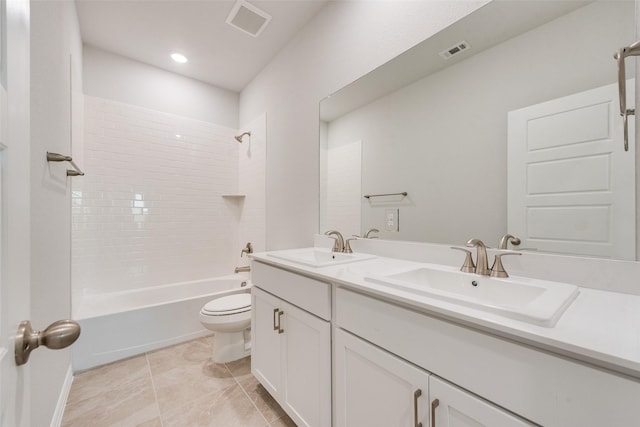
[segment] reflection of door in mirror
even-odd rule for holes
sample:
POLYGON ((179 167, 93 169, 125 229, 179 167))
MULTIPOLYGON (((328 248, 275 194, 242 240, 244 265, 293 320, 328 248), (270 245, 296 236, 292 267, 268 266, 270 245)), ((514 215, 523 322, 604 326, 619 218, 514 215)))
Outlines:
POLYGON ((321 173, 326 176, 320 181, 325 184, 321 192, 321 208, 328 214, 322 217, 321 230, 325 231, 331 229, 339 230, 346 236, 361 235, 361 225, 360 221, 361 215, 361 160, 362 156, 361 141, 354 141, 342 144, 325 145, 322 150, 321 161, 321 173))
MULTIPOLYGON (((624 151, 622 124, 617 115, 618 85, 613 84, 512 111, 508 115, 508 230, 523 240, 520 247, 551 252, 635 260, 635 187, 633 178, 635 174, 635 144, 631 145, 629 153, 624 151)), ((635 81, 629 81, 626 87, 635 88, 635 81)), ((628 89, 628 99, 633 99, 632 90, 628 89)))

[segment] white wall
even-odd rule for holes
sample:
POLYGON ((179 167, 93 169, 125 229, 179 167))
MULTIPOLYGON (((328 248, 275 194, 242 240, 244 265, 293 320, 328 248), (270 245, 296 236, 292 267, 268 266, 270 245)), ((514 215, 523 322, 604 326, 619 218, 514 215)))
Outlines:
POLYGON ((615 47, 627 44, 634 31, 633 2, 601 2, 587 6, 469 58, 356 110, 332 122, 328 129, 329 148, 333 149, 357 139, 363 140, 363 193, 409 192, 409 196, 401 200, 381 199, 362 204, 362 228, 377 227, 385 239, 411 240, 460 245, 471 237, 477 237, 493 246, 507 230, 507 115, 508 111, 612 83, 617 79, 616 63, 611 54, 615 47), (384 233, 384 211, 390 207, 400 208, 400 232, 384 233))
MULTIPOLYGON (((82 50, 75 5, 72 1, 31 2, 31 259, 31 286, 32 324, 35 330, 44 329, 55 320, 71 318, 70 243, 70 191, 72 178, 66 177, 67 164, 46 162, 46 152, 50 151, 68 155, 72 152, 71 141, 72 123, 83 118, 71 114, 71 100, 72 82, 74 91, 82 90, 82 78, 81 74, 82 50)), ((32 425, 45 426, 56 422, 55 418, 61 415, 58 399, 65 391, 65 381, 70 365, 70 349, 52 351, 45 348, 33 352, 29 361, 31 369, 32 425)))
POLYGON ((238 106, 239 94, 173 73, 89 46, 84 45, 84 91, 86 95, 113 100, 214 123, 231 128, 238 128, 238 106))
POLYGON ((267 250, 311 245, 319 224, 319 158, 318 137, 319 131, 318 104, 321 99, 469 13, 488 1, 469 1, 390 2, 384 1, 350 2, 330 2, 273 60, 243 91, 240 98, 240 121, 244 122, 266 110, 269 134, 266 175, 267 183, 267 250))

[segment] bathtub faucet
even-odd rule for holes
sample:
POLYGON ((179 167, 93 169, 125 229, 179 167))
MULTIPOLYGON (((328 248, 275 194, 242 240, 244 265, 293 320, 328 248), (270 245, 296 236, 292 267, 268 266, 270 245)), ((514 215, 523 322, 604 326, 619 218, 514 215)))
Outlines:
POLYGON ((242 272, 250 272, 250 266, 242 266, 240 267, 236 267, 234 271, 236 274, 242 272))

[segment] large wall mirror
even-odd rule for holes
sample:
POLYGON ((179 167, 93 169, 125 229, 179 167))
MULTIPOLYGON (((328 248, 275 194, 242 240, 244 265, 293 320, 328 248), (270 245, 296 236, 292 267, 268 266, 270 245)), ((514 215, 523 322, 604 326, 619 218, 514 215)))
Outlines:
MULTIPOLYGON (((537 200, 546 199, 546 205, 524 209, 527 223, 519 229, 529 238, 522 245, 508 248, 635 260, 635 142, 627 153, 617 147, 590 153, 591 147, 611 147, 622 123, 617 112, 617 91, 608 102, 587 99, 582 95, 617 90, 617 65, 612 53, 635 40, 635 1, 532 1, 494 0, 461 20, 320 102, 320 126, 321 192, 320 232, 334 228, 346 235, 361 235, 370 228, 380 229, 379 238, 460 245, 475 236, 494 248, 504 233, 514 234, 512 216, 522 187, 537 200), (513 120, 519 119, 526 132, 524 145, 533 149, 532 160, 513 159, 513 120), (605 249, 621 239, 627 241, 622 249, 605 249), (564 108, 561 118, 543 108, 564 108), (622 206, 604 205, 603 200, 623 200, 622 206), (367 198, 363 195, 403 193, 408 193, 367 198), (564 139, 555 151, 554 138, 564 139), (536 241, 536 235, 543 236, 544 244, 536 241), (572 104, 577 96, 582 104, 572 104), (537 116, 527 116, 532 108, 537 116), (592 116, 597 109, 603 116, 592 116)), ((627 60, 627 77, 635 76, 634 60, 627 60)), ((636 85, 628 84, 632 94, 636 85)))

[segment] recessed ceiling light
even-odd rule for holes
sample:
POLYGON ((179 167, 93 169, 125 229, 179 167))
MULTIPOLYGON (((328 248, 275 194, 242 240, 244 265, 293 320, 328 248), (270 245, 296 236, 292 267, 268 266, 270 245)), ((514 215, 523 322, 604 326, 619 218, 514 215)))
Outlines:
POLYGON ((187 58, 183 55, 179 53, 173 53, 172 52, 171 57, 175 62, 180 63, 185 63, 187 62, 187 58))

